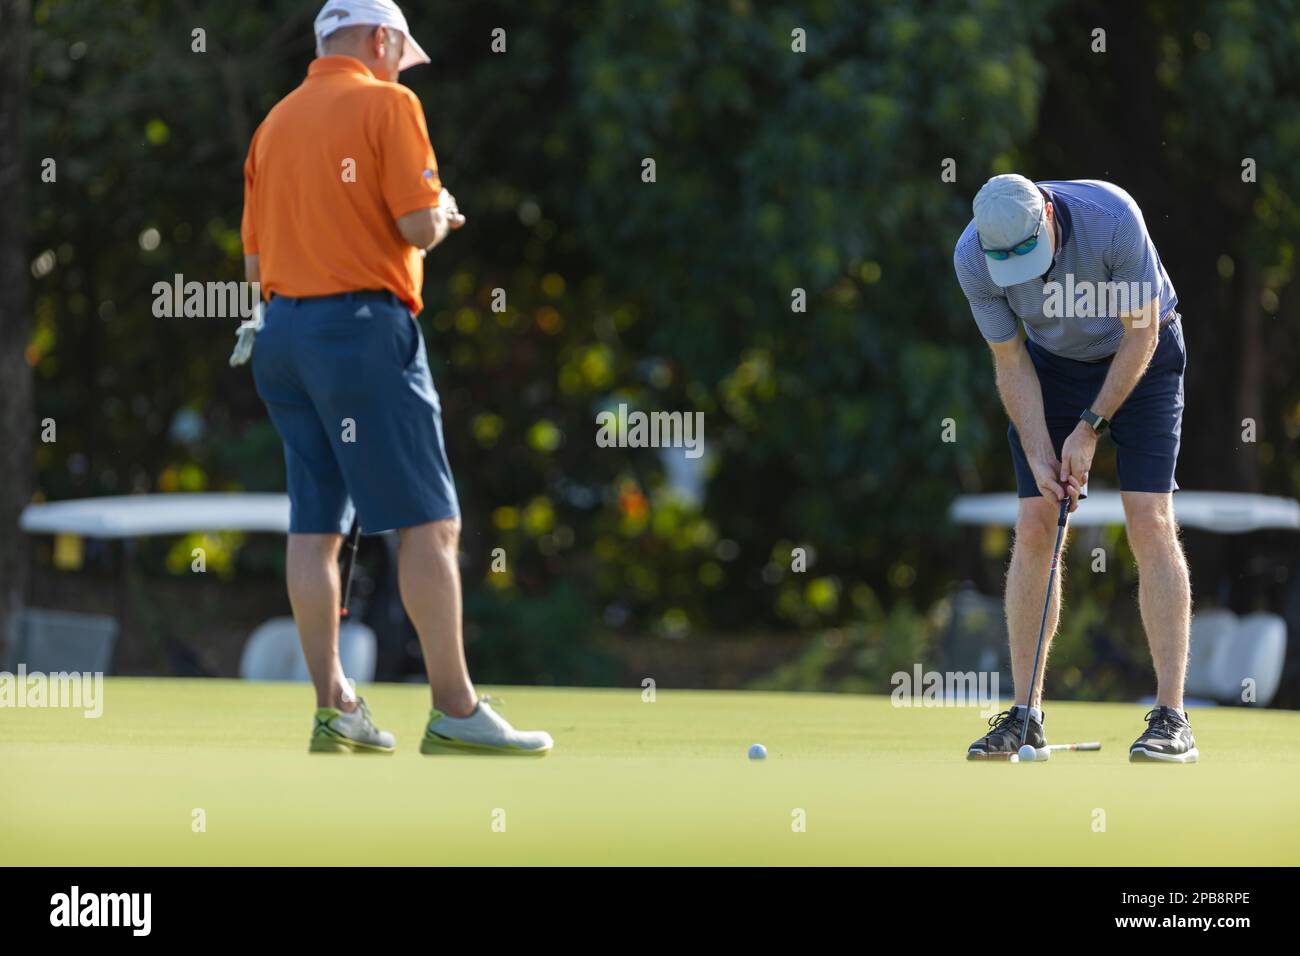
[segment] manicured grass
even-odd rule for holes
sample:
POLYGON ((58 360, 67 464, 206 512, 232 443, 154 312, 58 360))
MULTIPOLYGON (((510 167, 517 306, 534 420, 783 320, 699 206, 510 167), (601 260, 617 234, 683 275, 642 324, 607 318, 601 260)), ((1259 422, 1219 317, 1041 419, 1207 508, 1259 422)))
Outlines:
POLYGON ((1191 766, 1129 765, 1126 747, 1143 727, 1139 705, 1048 704, 1050 740, 1102 740, 1101 753, 1059 753, 1047 765, 969 764, 962 755, 985 721, 972 709, 896 709, 883 697, 660 691, 656 703, 643 703, 640 690, 486 688, 505 700, 502 711, 520 727, 549 729, 557 749, 545 759, 421 755, 417 748, 428 699, 420 685, 376 685, 363 689, 380 725, 397 733, 399 752, 394 756, 307 755, 313 697, 304 685, 118 678, 107 680, 102 718, 59 709, 0 709, 0 864, 290 864, 655 864, 1272 865, 1300 863, 1300 713, 1223 709, 1192 712, 1202 762, 1191 766), (751 763, 745 752, 753 741, 767 745, 769 759, 751 763), (206 812, 206 833, 190 828, 195 807, 206 812), (794 810, 806 812, 807 832, 792 832, 794 810), (1105 833, 1092 829, 1097 810, 1105 813, 1105 833))

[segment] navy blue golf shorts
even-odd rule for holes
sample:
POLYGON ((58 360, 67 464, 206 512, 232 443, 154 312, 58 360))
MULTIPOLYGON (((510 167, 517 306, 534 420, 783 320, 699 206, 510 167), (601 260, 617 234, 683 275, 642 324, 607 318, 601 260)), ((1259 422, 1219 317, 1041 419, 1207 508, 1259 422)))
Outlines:
MULTIPOLYGON (((1119 486, 1122 491, 1165 493, 1176 491, 1175 470, 1180 441, 1184 396, 1185 348, 1180 318, 1176 316, 1160 329, 1157 347, 1147 370, 1114 417, 1109 432, 1115 443, 1119 486)), ((1058 461, 1065 441, 1078 424, 1082 412, 1096 399, 1112 361, 1085 362, 1057 356, 1027 340, 1026 345, 1039 379, 1047 426, 1058 461)), ((1016 475, 1018 496, 1024 499, 1041 495, 1013 424, 1007 429, 1016 475)))
POLYGON ((264 327, 256 336, 252 364, 256 387, 283 442, 293 533, 347 533, 355 513, 365 534, 457 517, 458 501, 444 446, 440 401, 430 373, 423 334, 407 307, 388 292, 360 292, 299 299, 274 296, 264 311, 264 327))

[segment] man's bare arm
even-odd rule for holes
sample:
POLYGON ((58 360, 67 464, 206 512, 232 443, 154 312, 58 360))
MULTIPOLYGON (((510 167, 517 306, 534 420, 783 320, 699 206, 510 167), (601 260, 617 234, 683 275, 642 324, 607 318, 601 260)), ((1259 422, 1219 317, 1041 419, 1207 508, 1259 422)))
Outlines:
POLYGON ((1124 336, 1112 360, 1101 389, 1091 407, 1094 412, 1109 420, 1115 415, 1143 375, 1157 347, 1159 328, 1158 314, 1159 304, 1158 298, 1134 313, 1120 315, 1124 327, 1124 336))
POLYGON ((246 281, 250 283, 256 282, 260 282, 260 258, 258 254, 245 254, 244 259, 246 281))
POLYGON ((1045 421, 1040 382, 1022 337, 1003 343, 989 343, 994 356, 996 384, 1006 412, 1020 435, 1023 448, 1029 456, 1054 454, 1045 421))
MULTIPOLYGON (((1159 331, 1159 303, 1158 298, 1135 312, 1123 314, 1119 317, 1124 327, 1123 339, 1112 360, 1101 388, 1091 407, 1095 413, 1109 419, 1117 413, 1145 372, 1157 346, 1159 331)), ((1086 484, 1095 452, 1098 436, 1086 422, 1080 421, 1064 443, 1059 467, 1060 479, 1072 486, 1086 484)))
POLYGON ((396 225, 404 240, 409 244, 426 251, 430 250, 444 240, 451 230, 459 229, 465 222, 465 218, 458 209, 455 198, 445 188, 441 194, 439 206, 423 208, 411 211, 396 219, 396 225))
POLYGON ((1044 496, 1058 502, 1066 491, 1055 479, 1059 467, 1046 423, 1040 382, 1022 337, 1003 343, 988 343, 994 355, 996 384, 1005 409, 1020 437, 1022 447, 1038 486, 1044 496))
POLYGON ((410 245, 425 251, 430 250, 444 240, 449 233, 449 226, 446 216, 436 207, 415 210, 396 219, 396 225, 404 240, 410 245))

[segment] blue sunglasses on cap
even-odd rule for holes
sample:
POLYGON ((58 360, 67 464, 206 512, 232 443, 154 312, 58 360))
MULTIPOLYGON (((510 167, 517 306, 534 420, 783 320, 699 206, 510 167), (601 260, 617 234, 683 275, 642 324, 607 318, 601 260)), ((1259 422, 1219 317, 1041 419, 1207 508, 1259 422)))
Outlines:
POLYGON ((1026 255, 1036 248, 1038 237, 1045 221, 1045 214, 1046 204, 1043 205, 1037 227, 1032 235, 1022 242, 1008 249, 996 249, 992 250, 984 248, 977 234, 981 249, 990 259, 1001 261, 1008 259, 1011 254, 1022 256, 1026 255))

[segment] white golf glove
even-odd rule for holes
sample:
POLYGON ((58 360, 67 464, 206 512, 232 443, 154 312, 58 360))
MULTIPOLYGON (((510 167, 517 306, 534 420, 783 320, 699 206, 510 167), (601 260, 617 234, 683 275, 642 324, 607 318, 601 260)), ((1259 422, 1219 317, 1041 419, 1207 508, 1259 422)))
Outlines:
POLYGON ((254 305, 252 318, 242 321, 237 331, 237 343, 229 359, 230 366, 235 367, 246 363, 252 355, 256 333, 263 328, 263 304, 260 300, 254 305))

